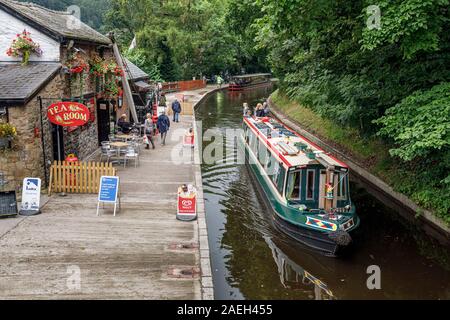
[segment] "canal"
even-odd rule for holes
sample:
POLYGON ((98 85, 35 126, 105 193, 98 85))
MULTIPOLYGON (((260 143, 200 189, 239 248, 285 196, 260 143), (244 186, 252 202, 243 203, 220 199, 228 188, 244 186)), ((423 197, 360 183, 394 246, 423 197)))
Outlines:
MULTIPOLYGON (((361 225, 354 237, 355 245, 350 255, 338 259, 325 257, 306 248, 287 237, 276 229, 272 222, 272 213, 264 207, 262 199, 246 165, 231 163, 224 160, 211 164, 202 164, 202 172, 215 295, 216 299, 441 299, 450 299, 450 267, 443 262, 438 263, 430 257, 435 252, 447 251, 425 240, 412 237, 418 232, 400 222, 397 214, 379 202, 356 183, 352 182, 352 197, 361 218, 361 225), (366 283, 369 276, 367 268, 373 265, 379 266, 381 273, 381 290, 369 290, 366 283)), ((252 107, 270 95, 272 88, 263 88, 240 93, 219 92, 211 95, 198 106, 196 113, 197 121, 202 121, 202 130, 215 129, 225 134, 226 130, 241 128, 243 102, 248 102, 252 107)), ((204 148, 211 142, 203 141, 204 148)))

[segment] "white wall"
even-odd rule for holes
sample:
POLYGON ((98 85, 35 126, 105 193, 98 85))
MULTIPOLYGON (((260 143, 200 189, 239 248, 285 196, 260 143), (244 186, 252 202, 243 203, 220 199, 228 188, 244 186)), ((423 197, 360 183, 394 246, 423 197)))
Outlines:
POLYGON ((41 57, 34 55, 30 55, 30 61, 60 61, 60 44, 56 41, 46 35, 31 27, 15 17, 0 9, 0 62, 8 62, 21 61, 21 58, 9 57, 6 53, 12 42, 16 37, 17 34, 22 32, 25 29, 31 33, 31 37, 35 42, 39 43, 43 53, 41 57))

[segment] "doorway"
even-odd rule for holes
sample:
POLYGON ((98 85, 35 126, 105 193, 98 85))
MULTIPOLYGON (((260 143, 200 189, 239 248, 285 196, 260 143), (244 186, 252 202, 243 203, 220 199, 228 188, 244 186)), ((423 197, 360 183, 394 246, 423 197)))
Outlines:
POLYGON ((98 138, 99 146, 102 142, 110 140, 109 139, 109 135, 111 131, 110 123, 111 119, 110 112, 110 102, 106 100, 98 100, 97 103, 97 111, 98 133, 98 138))
POLYGON ((53 160, 59 160, 63 161, 65 157, 64 148, 64 131, 62 126, 52 124, 52 128, 51 130, 52 136, 53 156, 53 160))

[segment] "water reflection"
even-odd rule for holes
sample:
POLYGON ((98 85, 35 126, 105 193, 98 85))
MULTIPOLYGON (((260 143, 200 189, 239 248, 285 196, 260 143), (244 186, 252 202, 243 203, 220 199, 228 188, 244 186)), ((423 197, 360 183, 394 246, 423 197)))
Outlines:
POLYGON ((277 266, 281 284, 282 284, 284 288, 296 290, 310 288, 308 287, 313 287, 314 291, 314 300, 331 300, 335 298, 332 292, 324 282, 314 276, 292 260, 269 238, 264 238, 269 247, 272 251, 272 255, 277 266))
MULTIPOLYGON (((362 222, 355 236, 355 245, 352 254, 342 259, 334 259, 321 256, 288 238, 278 231, 272 222, 273 216, 271 210, 266 207, 247 166, 219 162, 212 164, 202 164, 202 173, 215 294, 217 299, 403 299, 450 299, 450 273, 430 259, 428 254, 421 251, 414 238, 417 233, 406 228, 395 218, 395 214, 356 185, 352 185, 352 198, 358 209, 362 222), (371 265, 378 265, 381 269, 382 290, 369 290, 366 285, 368 276, 367 267, 371 265)), ((269 96, 271 89, 265 88, 242 93, 219 92, 208 97, 197 110, 197 119, 203 121, 203 130, 216 129, 222 131, 241 128, 243 102, 247 102, 252 106, 269 96)), ((209 142, 204 142, 204 148, 209 142)))

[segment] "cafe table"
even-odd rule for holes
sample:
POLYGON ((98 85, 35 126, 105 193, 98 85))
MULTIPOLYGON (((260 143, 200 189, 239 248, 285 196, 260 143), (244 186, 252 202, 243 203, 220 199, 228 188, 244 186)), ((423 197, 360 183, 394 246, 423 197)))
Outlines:
POLYGON ((131 145, 129 143, 123 142, 111 142, 110 145, 113 148, 117 150, 117 156, 118 158, 117 160, 120 164, 120 153, 121 149, 126 148, 127 148, 131 145))
POLYGON ((132 140, 134 136, 133 135, 123 134, 119 134, 114 137, 117 139, 119 139, 125 141, 125 142, 129 140, 132 140))

